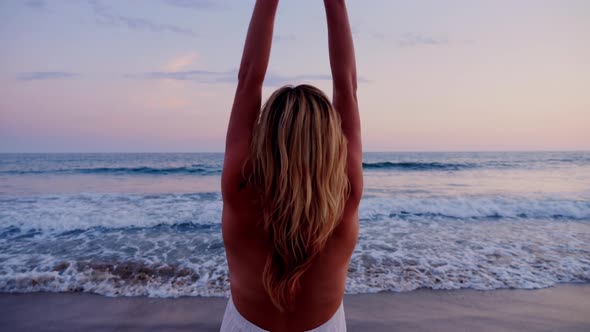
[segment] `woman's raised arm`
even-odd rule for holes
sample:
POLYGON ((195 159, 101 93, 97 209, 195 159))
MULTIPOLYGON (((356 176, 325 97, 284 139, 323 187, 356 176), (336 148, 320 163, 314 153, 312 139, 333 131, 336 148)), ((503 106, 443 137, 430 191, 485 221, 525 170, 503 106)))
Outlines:
POLYGON ((227 135, 226 148, 231 147, 234 143, 249 139, 253 124, 257 118, 261 103, 262 86, 268 66, 272 42, 275 16, 279 0, 257 0, 255 6, 248 31, 238 74, 238 85, 231 114, 227 135))
POLYGON ((355 54, 351 30, 345 0, 324 0, 328 26, 330 60, 333 82, 333 103, 334 107, 341 117, 343 131, 348 140, 348 171, 353 193, 359 200, 362 193, 362 152, 360 120, 357 97, 357 78, 355 54))
POLYGON ((252 130, 261 107, 262 87, 268 65, 272 42, 275 16, 279 0, 257 0, 255 6, 248 31, 238 74, 238 84, 230 117, 226 139, 224 169, 222 178, 223 186, 228 185, 233 186, 238 179, 243 163, 247 157, 252 130))

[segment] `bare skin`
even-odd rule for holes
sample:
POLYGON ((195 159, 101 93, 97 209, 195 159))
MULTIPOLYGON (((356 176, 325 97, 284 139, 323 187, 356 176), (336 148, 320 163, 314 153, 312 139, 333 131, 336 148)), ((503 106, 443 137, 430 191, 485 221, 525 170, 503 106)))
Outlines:
POLYGON ((351 193, 346 205, 342 219, 324 249, 314 261, 311 267, 302 278, 300 291, 296 299, 293 311, 281 312, 273 305, 262 284, 262 275, 267 256, 270 249, 267 238, 260 225, 261 209, 255 201, 256 194, 252 188, 245 183, 242 167, 247 159, 252 129, 261 107, 262 86, 268 65, 272 40, 274 21, 278 0, 257 0, 248 33, 238 77, 239 81, 235 96, 227 134, 225 158, 222 176, 223 211, 222 216, 222 228, 229 268, 232 298, 238 311, 248 320, 263 329, 273 331, 305 331, 320 326, 332 317, 342 302, 348 266, 358 235, 358 207, 362 192, 362 155, 359 112, 356 94, 357 84, 356 66, 352 36, 346 8, 345 0, 324 0, 328 24, 330 57, 334 88, 333 105, 340 114, 344 133, 348 140, 348 175, 351 186, 351 193))

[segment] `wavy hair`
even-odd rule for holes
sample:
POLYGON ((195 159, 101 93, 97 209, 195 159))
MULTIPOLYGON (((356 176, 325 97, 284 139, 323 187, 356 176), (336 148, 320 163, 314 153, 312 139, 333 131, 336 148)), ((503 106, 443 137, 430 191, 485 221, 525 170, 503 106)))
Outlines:
POLYGON ((263 285, 273 304, 281 311, 290 310, 300 287, 300 279, 310 267, 314 258, 321 252, 340 220, 350 191, 350 186, 346 171, 347 141, 342 130, 340 117, 322 91, 310 85, 284 86, 274 92, 263 106, 253 132, 250 150, 250 163, 252 167, 250 182, 259 194, 262 211, 262 222, 271 247, 263 273, 263 285))

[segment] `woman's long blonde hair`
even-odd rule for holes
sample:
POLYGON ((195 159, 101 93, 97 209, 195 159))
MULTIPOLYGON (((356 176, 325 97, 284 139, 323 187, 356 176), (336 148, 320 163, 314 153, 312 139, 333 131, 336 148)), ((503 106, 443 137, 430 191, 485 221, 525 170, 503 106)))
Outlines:
POLYGON ((259 194, 262 211, 262 223, 267 234, 271 250, 268 256, 263 274, 263 284, 274 305, 282 311, 290 309, 300 286, 300 279, 310 267, 314 258, 321 252, 340 220, 349 194, 349 182, 346 171, 347 141, 342 131, 340 117, 322 91, 310 85, 284 86, 272 94, 263 107, 254 129, 251 143, 250 160, 252 170, 250 181, 259 194))

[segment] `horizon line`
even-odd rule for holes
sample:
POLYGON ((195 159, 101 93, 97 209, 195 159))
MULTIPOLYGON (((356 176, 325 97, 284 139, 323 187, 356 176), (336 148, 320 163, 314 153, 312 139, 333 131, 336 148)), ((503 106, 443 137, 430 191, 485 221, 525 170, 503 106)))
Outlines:
MULTIPOLYGON (((590 153, 590 149, 585 150, 583 149, 569 149, 557 150, 553 149, 547 150, 524 149, 522 150, 393 150, 389 151, 381 150, 373 150, 363 151, 363 153, 508 153, 506 152, 515 153, 546 152, 573 152, 590 153)), ((31 151, 21 152, 6 152, 0 151, 0 154, 208 154, 224 154, 224 151, 144 151, 140 152, 136 151, 95 151, 91 152, 69 151, 63 151, 29 152, 31 151)))

